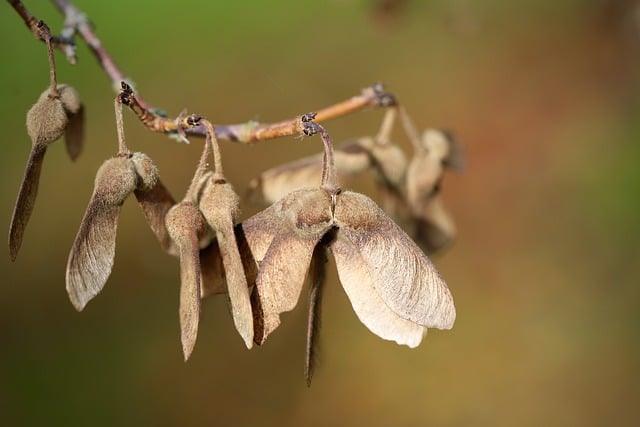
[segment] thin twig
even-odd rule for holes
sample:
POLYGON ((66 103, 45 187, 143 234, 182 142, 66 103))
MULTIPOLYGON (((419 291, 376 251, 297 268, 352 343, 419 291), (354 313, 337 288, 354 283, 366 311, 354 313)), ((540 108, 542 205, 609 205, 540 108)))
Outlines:
MULTIPOLYGON (((252 143, 286 136, 303 135, 305 130, 300 121, 300 116, 270 124, 265 124, 253 121, 241 124, 229 125, 215 125, 215 133, 218 138, 243 143, 252 143)), ((384 91, 381 83, 364 89, 361 94, 317 111, 314 122, 322 122, 368 108, 395 106, 397 102, 393 95, 384 91)), ((123 103, 129 107, 150 131, 164 133, 177 133, 179 129, 176 119, 161 116, 141 105, 139 98, 128 84, 121 81, 123 103)), ((191 135, 206 135, 206 129, 202 125, 184 130, 191 135)))
MULTIPOLYGON (((17 0, 7 0, 8 2, 20 16, 36 38, 42 41, 47 42, 38 27, 43 21, 39 20, 29 12, 21 1, 17 0)), ((64 33, 60 36, 56 36, 50 35, 50 42, 53 48, 59 49, 66 55, 67 59, 71 64, 77 63, 76 46, 72 37, 65 37, 64 33)))
MULTIPOLYGON (((122 90, 121 101, 131 109, 145 126, 151 131, 169 134, 180 134, 175 119, 168 118, 157 113, 158 109, 151 108, 149 103, 142 98, 138 92, 134 93, 125 74, 121 71, 96 34, 86 15, 68 0, 52 0, 65 18, 62 38, 51 38, 54 44, 59 40, 74 46, 72 38, 77 34, 85 41, 107 75, 116 91, 122 90)), ((251 121, 244 123, 228 125, 215 125, 215 132, 218 138, 243 143, 252 143, 287 136, 302 135, 304 130, 300 125, 300 117, 295 117, 273 123, 262 123, 251 121)), ((368 108, 395 106, 397 102, 392 94, 386 92, 380 83, 362 90, 360 94, 343 101, 318 110, 315 121, 322 122, 350 114, 368 108)), ((33 32, 35 19, 19 0, 8 0, 33 32)), ((185 130, 192 135, 205 136, 207 132, 203 125, 185 130)))

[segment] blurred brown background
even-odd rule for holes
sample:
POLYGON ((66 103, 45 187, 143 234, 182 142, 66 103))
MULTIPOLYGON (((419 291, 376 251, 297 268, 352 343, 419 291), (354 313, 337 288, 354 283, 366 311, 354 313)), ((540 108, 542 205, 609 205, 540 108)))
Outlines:
MULTIPOLYGON (((234 329, 223 297, 205 301, 198 344, 189 363, 182 362, 177 316, 179 272, 177 260, 161 252, 134 200, 126 202, 121 217, 115 266, 105 290, 81 314, 74 311, 63 288, 66 259, 92 189, 94 173, 103 160, 117 152, 111 86, 85 45, 79 44, 80 64, 71 67, 57 54, 59 80, 77 87, 86 105, 88 117, 87 145, 79 162, 70 163, 61 142, 49 149, 41 180, 40 195, 16 263, 0 255, 0 426, 78 425, 237 425, 314 426, 337 425, 392 426, 632 425, 640 422, 637 407, 640 396, 639 287, 640 269, 640 76, 638 72, 640 5, 633 1, 577 0, 561 1, 393 1, 337 0, 261 2, 102 2, 76 1, 93 21, 104 44, 150 102, 176 116, 184 106, 219 123, 280 120, 353 96, 362 88, 380 80, 403 102, 419 126, 453 129, 466 150, 468 167, 462 175, 446 175, 443 194, 460 230, 456 245, 434 259, 454 294, 459 315, 453 331, 432 331, 419 349, 411 350, 377 338, 358 322, 332 270, 325 298, 320 363, 311 389, 302 380, 307 299, 303 299, 265 346, 248 352, 234 329)), ((45 46, 34 40, 8 3, 0 4, 0 109, 3 127, 3 153, 0 159, 0 223, 7 228, 29 148, 23 116, 48 82, 45 46)), ((182 197, 201 151, 198 139, 186 146, 147 131, 126 111, 125 126, 130 148, 148 153, 157 161, 163 179, 175 197, 182 197)), ((291 138, 250 146, 223 144, 225 171, 240 193, 259 171, 320 149, 320 140, 291 138)), ((383 112, 367 111, 326 123, 335 141, 375 133, 383 112)), ((49 2, 27 1, 27 6, 57 32, 63 20, 49 2)), ((372 192, 369 181, 354 184, 359 191, 372 192)), ((398 129, 397 140, 408 149, 409 144, 398 129)), ((260 207, 244 204, 245 216, 260 207)))

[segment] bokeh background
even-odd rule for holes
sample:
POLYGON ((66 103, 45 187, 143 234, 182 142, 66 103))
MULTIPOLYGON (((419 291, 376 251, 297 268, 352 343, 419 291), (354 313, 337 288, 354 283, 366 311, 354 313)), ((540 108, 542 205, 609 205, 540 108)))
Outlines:
MULTIPOLYGON (((640 75, 638 71, 640 4, 634 1, 576 0, 556 1, 376 1, 352 0, 211 2, 188 0, 165 5, 155 1, 101 2, 78 0, 76 4, 89 15, 106 47, 148 101, 174 115, 186 107, 219 123, 281 120, 358 94, 361 88, 381 80, 402 101, 420 128, 441 127, 453 130, 466 150, 467 167, 462 175, 446 174, 443 195, 460 231, 455 245, 434 259, 454 294, 459 315, 453 331, 432 331, 420 347, 413 350, 380 340, 357 321, 330 263, 319 366, 311 389, 303 381, 306 304, 305 297, 264 346, 248 352, 234 329, 223 297, 205 301, 197 349, 187 364, 182 361, 177 317, 179 273, 177 260, 161 252, 134 200, 126 202, 121 216, 115 266, 105 290, 80 314, 69 304, 64 285, 65 261, 92 190, 94 173, 103 160, 117 152, 111 85, 86 47, 80 42, 78 65, 70 66, 57 54, 59 80, 76 86, 86 104, 88 121, 86 150, 76 164, 68 161, 62 142, 50 147, 42 174, 39 198, 16 263, 0 255, 0 425, 12 426, 341 425, 388 426, 637 425, 640 421, 640 309, 640 75)), ((8 226, 29 149, 23 116, 48 82, 46 53, 6 2, 0 6, 0 114, 3 130, 0 164, 0 225, 8 226)), ((188 146, 147 131, 126 111, 125 126, 130 147, 156 159, 163 179, 176 198, 182 197, 201 152, 199 139, 188 146)), ((320 139, 284 139, 250 146, 228 143, 222 146, 226 174, 240 192, 262 170, 320 149, 320 139)), ((335 141, 375 133, 383 111, 366 111, 326 123, 335 141)), ((27 6, 57 32, 63 20, 50 2, 27 1, 27 6)), ((354 187, 371 195, 371 181, 363 178, 354 187)), ((398 128, 396 138, 408 151, 409 143, 398 128)), ((243 203, 245 217, 260 207, 243 203)))

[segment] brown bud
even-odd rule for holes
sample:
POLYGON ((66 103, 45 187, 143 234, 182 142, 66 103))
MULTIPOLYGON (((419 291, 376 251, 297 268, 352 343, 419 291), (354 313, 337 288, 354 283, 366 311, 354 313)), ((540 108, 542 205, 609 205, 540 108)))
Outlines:
POLYGON ((66 274, 66 288, 72 303, 78 311, 82 310, 86 304, 102 290, 112 270, 115 253, 117 223, 121 207, 126 198, 136 187, 137 178, 134 166, 130 159, 125 157, 117 157, 105 161, 98 171, 95 179, 94 190, 69 256, 66 274))
POLYGON ((52 94, 48 88, 41 95, 37 102, 31 108, 28 112, 26 121, 27 131, 34 145, 40 145, 52 143, 62 135, 68 123, 68 117, 60 97, 52 94))
POLYGON ((196 342, 197 336, 200 312, 201 286, 201 274, 199 258, 199 244, 200 236, 208 233, 208 226, 205 219, 195 205, 189 201, 182 201, 169 210, 166 217, 166 227, 170 236, 179 248, 181 279, 179 316, 180 314, 181 338, 184 357, 186 361, 192 352, 196 342))

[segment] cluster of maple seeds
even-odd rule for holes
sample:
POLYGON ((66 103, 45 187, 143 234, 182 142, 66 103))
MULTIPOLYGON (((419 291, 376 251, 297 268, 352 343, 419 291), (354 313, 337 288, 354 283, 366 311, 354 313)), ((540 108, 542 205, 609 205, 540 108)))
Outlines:
MULTIPOLYGON (((442 207, 439 190, 444 167, 458 167, 459 153, 452 139, 441 131, 427 130, 420 138, 402 108, 389 109, 376 138, 359 138, 334 151, 329 134, 308 115, 301 116, 302 125, 309 135, 319 133, 323 141, 323 153, 267 171, 249 185, 251 198, 272 204, 268 208, 240 222, 239 197, 224 177, 220 152, 213 125, 200 115, 181 116, 175 121, 179 130, 204 125, 206 140, 200 161, 184 199, 177 204, 160 180, 157 167, 146 154, 128 151, 122 127, 122 93, 114 100, 119 144, 118 154, 102 164, 96 175, 93 193, 68 258, 66 288, 73 304, 79 311, 104 288, 113 267, 117 226, 121 205, 133 192, 163 250, 180 258, 181 285, 179 311, 184 359, 189 357, 196 342, 202 297, 215 294, 227 293, 234 324, 248 348, 261 343, 280 325, 280 314, 294 309, 306 280, 311 286, 305 376, 309 383, 313 373, 313 357, 318 328, 326 254, 332 252, 340 280, 359 319, 376 335, 411 347, 418 346, 428 328, 451 329, 456 315, 452 297, 443 279, 426 255, 447 245, 456 233, 452 222, 442 207), (386 211, 414 237, 422 249, 380 208, 366 195, 340 189, 340 184, 368 170, 374 170, 386 211), (408 163, 401 149, 390 141, 389 136, 398 111, 414 148, 414 157, 408 163), (213 170, 207 165, 213 156, 213 170)), ((15 260, 36 197, 41 165, 47 146, 65 134, 69 153, 74 160, 82 148, 83 109, 76 91, 66 85, 56 85, 51 43, 47 43, 52 71, 51 84, 27 114, 27 128, 33 144, 14 211, 9 236, 10 257, 15 260)))

